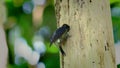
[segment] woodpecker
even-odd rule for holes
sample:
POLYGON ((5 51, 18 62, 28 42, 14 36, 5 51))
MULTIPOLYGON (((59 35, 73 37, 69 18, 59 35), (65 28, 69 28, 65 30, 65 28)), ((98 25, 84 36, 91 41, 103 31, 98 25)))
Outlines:
POLYGON ((59 50, 61 51, 62 55, 65 55, 65 53, 62 48, 61 46, 64 41, 66 41, 66 40, 68 37, 68 33, 70 29, 70 26, 66 24, 64 24, 56 30, 53 34, 50 39, 50 46, 54 43, 59 40, 60 41, 58 47, 59 45, 59 50))

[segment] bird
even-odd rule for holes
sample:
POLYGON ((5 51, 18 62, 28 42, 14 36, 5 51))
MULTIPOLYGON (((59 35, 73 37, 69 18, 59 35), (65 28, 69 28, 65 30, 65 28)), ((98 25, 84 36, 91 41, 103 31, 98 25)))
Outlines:
POLYGON ((60 40, 58 47, 59 45, 59 49, 63 56, 64 54, 65 56, 65 53, 62 48, 61 45, 61 43, 65 42, 63 41, 67 39, 69 30, 70 30, 70 26, 66 24, 63 24, 62 26, 57 29, 56 30, 53 34, 50 39, 50 48, 51 46, 51 45, 57 41, 58 40, 60 40))

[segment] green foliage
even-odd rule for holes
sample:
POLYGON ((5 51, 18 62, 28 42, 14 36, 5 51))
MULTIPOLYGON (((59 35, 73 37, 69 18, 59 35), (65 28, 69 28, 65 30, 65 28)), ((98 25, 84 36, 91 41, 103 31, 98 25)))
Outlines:
MULTIPOLYGON (((29 15, 24 14, 20 16, 18 20, 18 25, 19 25, 22 32, 22 36, 27 40, 28 44, 32 45, 32 38, 34 33, 33 29, 34 31, 32 24, 32 15, 31 14, 29 15)), ((31 47, 32 47, 32 46, 31 45, 31 47)))
POLYGON ((48 53, 58 53, 58 47, 57 49, 56 45, 52 44, 51 48, 49 45, 51 44, 49 43, 46 44, 47 52, 48 53))
POLYGON ((52 31, 53 34, 53 32, 57 27, 56 19, 54 6, 52 5, 50 5, 46 7, 43 14, 43 22, 42 26, 46 25, 49 26, 52 31))
POLYGON ((110 0, 111 5, 113 3, 120 2, 120 0, 110 0))
POLYGON ((11 68, 28 68, 27 64, 17 65, 12 64, 8 64, 8 66, 6 67, 11 68))
MULTIPOLYGON (((27 41, 28 44, 32 47, 33 47, 32 44, 32 40, 33 36, 35 33, 36 30, 37 32, 37 29, 35 29, 32 23, 32 14, 25 14, 23 11, 22 6, 23 2, 22 2, 23 0, 21 1, 14 0, 16 1, 14 3, 13 0, 6 0, 6 5, 8 13, 8 17, 15 17, 16 21, 15 24, 20 27, 21 33, 22 33, 22 37, 24 37, 27 41), (21 2, 21 3, 17 3, 17 2, 21 2), (15 3, 17 4, 14 4, 15 3)), ((47 50, 45 55, 41 58, 40 57, 40 61, 43 61, 45 63, 46 67, 47 68, 57 68, 61 67, 59 65, 59 54, 58 49, 53 43, 53 46, 49 47, 49 41, 45 39, 45 42, 47 50)), ((45 26, 49 26, 51 31, 51 33, 50 33, 51 35, 56 28, 56 23, 55 12, 53 4, 53 0, 47 2, 52 4, 51 5, 47 5, 47 6, 44 11, 43 16, 43 20, 42 25, 38 28, 45 26)), ((14 64, 14 48, 13 46, 15 45, 12 45, 8 44, 10 45, 9 50, 9 61, 8 68, 28 68, 29 66, 30 65, 26 63, 19 65, 14 64)), ((11 29, 7 30, 7 33, 9 33, 9 30, 11 29)), ((25 0, 23 1, 27 1, 25 0)))
POLYGON ((45 63, 46 67, 47 68, 60 68, 60 62, 59 64, 60 59, 59 58, 59 54, 58 53, 56 54, 52 54, 46 53, 44 57, 41 58, 41 62, 42 61, 45 63))
POLYGON ((119 28, 120 24, 120 18, 118 17, 112 17, 113 29, 114 36, 114 40, 116 43, 119 39, 120 41, 120 26, 119 28))
POLYGON ((116 68, 120 68, 120 64, 116 66, 118 67, 116 68))

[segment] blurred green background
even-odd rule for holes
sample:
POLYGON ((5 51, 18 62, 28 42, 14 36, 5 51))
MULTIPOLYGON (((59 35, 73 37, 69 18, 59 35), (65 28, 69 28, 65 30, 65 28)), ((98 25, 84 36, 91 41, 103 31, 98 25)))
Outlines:
MULTIPOLYGON (((49 47, 49 39, 54 30, 57 28, 55 13, 54 5, 54 1, 52 0, 5 0, 5 3, 7 11, 7 22, 4 23, 4 27, 6 31, 6 35, 8 40, 7 39, 9 50, 9 59, 8 68, 31 68, 33 65, 33 67, 42 68, 60 68, 59 57, 59 53, 58 48, 54 47, 56 46, 49 47), (37 62, 39 63, 32 63, 33 61, 26 58, 26 55, 24 55, 18 51, 16 53, 15 51, 20 49, 14 49, 17 48, 17 45, 25 45, 26 47, 23 46, 23 48, 26 48, 32 52, 28 55, 33 55, 40 58, 35 61, 35 62, 39 61, 37 62), (39 51, 40 48, 43 51, 39 51), (38 46, 41 45, 42 43, 42 46, 38 46), (14 42, 18 41, 17 42, 17 43, 14 42), (32 53, 35 52, 35 54, 32 53), (20 54, 15 54, 18 53, 20 54), (38 64, 41 63, 43 64, 38 64)), ((114 36, 115 43, 119 41, 120 39, 120 4, 120 0, 110 0, 111 13, 112 19, 113 28, 114 36)), ((118 65, 118 68, 120 68, 120 65, 118 65)), ((27 52, 28 51, 24 52, 27 53, 27 52)), ((21 51, 22 53, 22 48, 21 51)))

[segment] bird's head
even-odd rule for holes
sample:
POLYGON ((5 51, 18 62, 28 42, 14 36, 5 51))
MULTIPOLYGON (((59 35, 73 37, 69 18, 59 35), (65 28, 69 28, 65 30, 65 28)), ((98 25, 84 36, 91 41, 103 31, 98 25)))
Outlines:
POLYGON ((62 27, 66 28, 68 31, 70 30, 70 26, 66 24, 65 25, 64 23, 62 27))

